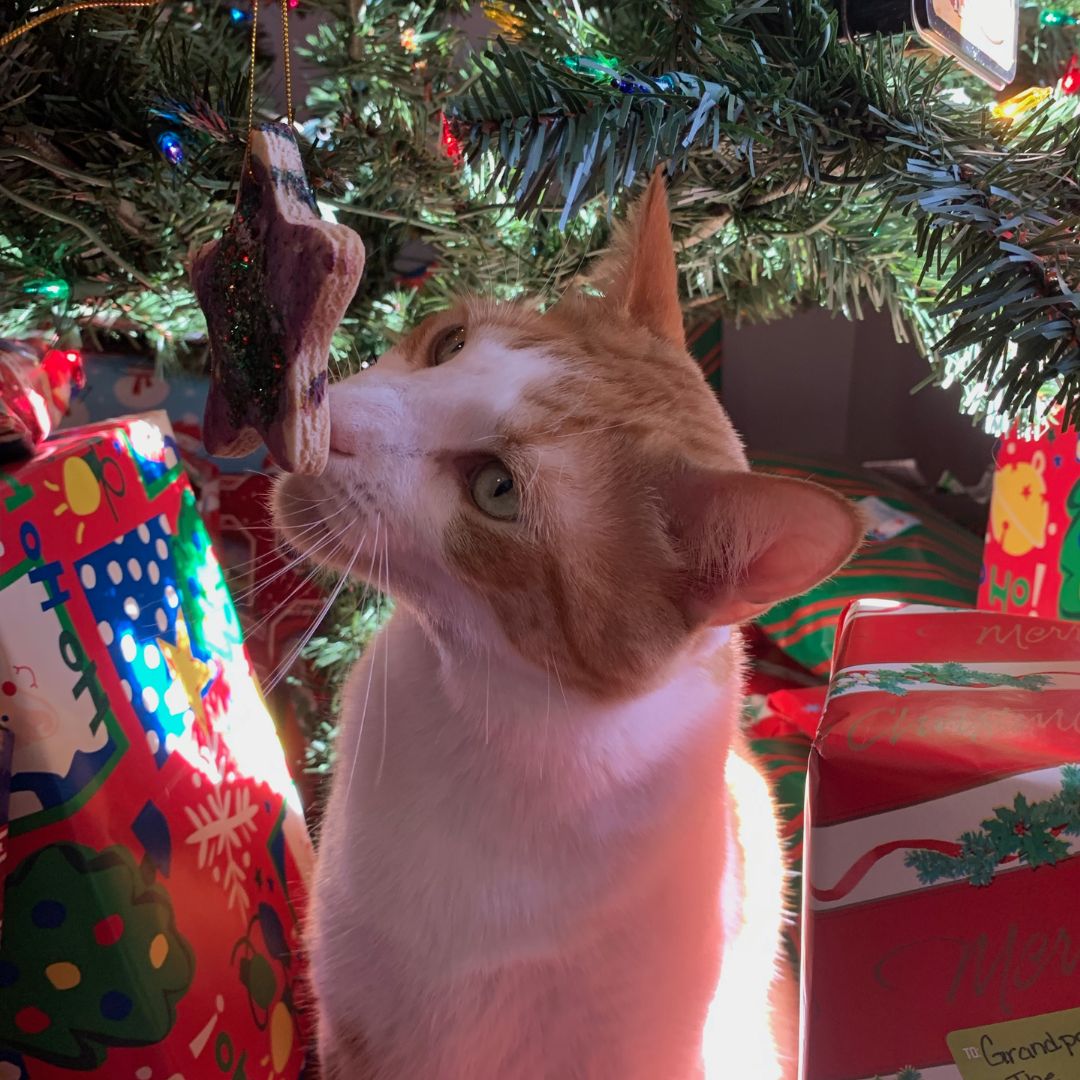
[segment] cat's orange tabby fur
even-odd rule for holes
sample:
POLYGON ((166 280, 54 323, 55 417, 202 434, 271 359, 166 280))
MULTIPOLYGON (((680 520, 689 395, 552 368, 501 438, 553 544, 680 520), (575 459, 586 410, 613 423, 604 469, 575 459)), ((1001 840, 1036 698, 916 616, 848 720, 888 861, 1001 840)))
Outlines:
POLYGON ((783 865, 766 785, 741 756, 738 732, 741 660, 737 623, 833 573, 859 541, 859 522, 843 500, 812 484, 752 474, 730 423, 685 348, 664 184, 656 176, 602 270, 603 298, 573 294, 542 316, 528 305, 467 301, 424 322, 371 369, 331 388, 332 451, 321 478, 287 477, 276 494, 278 522, 293 546, 391 590, 399 607, 346 686, 336 773, 321 838, 309 938, 324 1075, 331 1080, 786 1080, 794 1075, 796 993, 778 961, 783 865))

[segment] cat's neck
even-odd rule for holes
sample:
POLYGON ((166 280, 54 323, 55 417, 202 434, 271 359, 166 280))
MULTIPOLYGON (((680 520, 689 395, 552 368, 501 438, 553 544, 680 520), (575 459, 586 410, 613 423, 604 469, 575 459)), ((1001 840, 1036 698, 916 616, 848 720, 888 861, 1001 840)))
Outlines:
MULTIPOLYGON (((693 741, 694 733, 703 726, 732 727, 731 709, 739 694, 741 640, 730 627, 704 629, 649 687, 635 697, 600 701, 566 685, 555 664, 543 671, 520 659, 500 644, 481 648, 454 635, 443 635, 400 606, 380 645, 390 651, 380 659, 377 648, 371 659, 376 680, 389 679, 388 698, 401 702, 401 694, 426 702, 441 729, 449 723, 458 735, 511 770, 547 770, 574 766, 602 770, 615 782, 630 782, 693 741)), ((388 722, 396 727, 393 707, 388 722)))

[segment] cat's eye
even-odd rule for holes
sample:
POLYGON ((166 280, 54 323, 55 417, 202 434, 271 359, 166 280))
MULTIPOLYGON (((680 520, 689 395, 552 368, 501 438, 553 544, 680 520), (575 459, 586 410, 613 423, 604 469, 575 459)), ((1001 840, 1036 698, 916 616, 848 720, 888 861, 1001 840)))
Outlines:
POLYGON ((520 507, 518 488, 511 473, 500 461, 490 461, 476 468, 470 479, 470 492, 475 504, 483 513, 500 520, 512 520, 517 517, 520 507))
POLYGON ((444 363, 450 359, 464 347, 465 341, 465 327, 457 326, 444 331, 435 341, 432 350, 430 360, 431 366, 437 366, 444 363))

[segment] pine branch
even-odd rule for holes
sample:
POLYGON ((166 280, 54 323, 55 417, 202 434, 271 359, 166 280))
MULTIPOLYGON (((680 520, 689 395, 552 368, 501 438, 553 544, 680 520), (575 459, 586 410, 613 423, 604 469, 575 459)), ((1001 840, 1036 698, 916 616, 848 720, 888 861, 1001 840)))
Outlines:
POLYGON ((1080 835, 1080 765, 1067 765, 1062 769, 1062 788, 1048 799, 1030 804, 1022 794, 1016 794, 1012 807, 996 807, 992 816, 982 822, 979 830, 966 832, 960 837, 958 854, 953 855, 929 850, 912 850, 905 856, 905 865, 915 869, 921 884, 932 884, 942 880, 968 879, 973 886, 986 886, 990 884, 997 869, 1003 862, 1017 860, 1033 868, 1056 863, 1070 854, 1070 845, 1060 838, 1062 834, 1080 835))
MULTIPOLYGON (((659 38, 659 55, 641 56, 642 39, 612 18, 602 49, 586 56, 567 24, 553 33, 549 16, 520 47, 499 43, 486 54, 479 80, 458 103, 457 134, 468 143, 470 161, 494 161, 492 179, 526 216, 556 198, 563 202, 562 225, 595 196, 608 208, 639 176, 664 161, 678 182, 710 194, 675 214, 687 276, 724 295, 723 310, 772 316, 808 299, 851 313, 864 282, 873 281, 901 331, 915 338, 942 371, 952 354, 964 356, 962 380, 1005 415, 1045 413, 1049 397, 1063 404, 1067 424, 1080 416, 1080 262, 1074 238, 1080 212, 1076 183, 1075 107, 1071 100, 1024 124, 988 123, 986 112, 949 93, 957 79, 947 64, 903 55, 899 45, 878 40, 855 46, 837 42, 835 14, 811 3, 768 6, 755 0, 724 3, 687 3, 659 38), (829 244, 766 246, 762 254, 793 281, 805 275, 808 289, 767 289, 758 305, 745 290, 760 279, 752 267, 731 260, 731 237, 758 236, 767 245, 761 207, 796 226, 811 215, 824 222, 839 198, 847 207, 828 220, 829 244), (916 243, 902 247, 886 271, 876 264, 859 208, 876 212, 878 226, 905 219, 916 243), (818 282, 842 267, 856 285, 823 293, 818 282), (827 262, 802 275, 799 246, 827 262)), ((1060 45, 1077 35, 1060 26, 1039 35, 1060 45)), ((641 16, 643 4, 619 6, 629 20, 641 16)))

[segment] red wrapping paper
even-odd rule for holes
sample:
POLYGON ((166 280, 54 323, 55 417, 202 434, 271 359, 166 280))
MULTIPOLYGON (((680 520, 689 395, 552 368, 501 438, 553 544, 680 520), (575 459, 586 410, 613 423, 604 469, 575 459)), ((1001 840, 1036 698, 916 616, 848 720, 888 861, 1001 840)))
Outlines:
POLYGON ((1025 441, 1012 432, 998 443, 992 500, 984 547, 978 606, 982 609, 1068 620, 1080 620, 1080 438, 1077 431, 1051 428, 1040 439, 1025 441))
MULTIPOLYGON (((963 1071, 948 1043, 948 1035, 1073 1008, 1080 1000, 1080 733, 1080 625, 1020 617, 861 601, 848 610, 838 640, 828 702, 812 751, 808 778, 801 1076, 804 1080, 866 1080, 914 1067, 925 1080, 1010 1080, 1013 1070, 978 1072, 987 1059, 966 1058, 963 1071)), ((1080 1075, 1063 1052, 1055 1077, 1080 1075)))
POLYGON ((13 735, 8 845, 0 867, 4 912, 0 946, 0 1077, 46 1080, 73 1075, 161 1080, 223 1076, 296 1080, 306 1069, 303 969, 299 946, 311 850, 291 781, 243 645, 239 623, 163 413, 76 430, 44 446, 34 461, 0 476, 0 725, 13 735))

